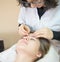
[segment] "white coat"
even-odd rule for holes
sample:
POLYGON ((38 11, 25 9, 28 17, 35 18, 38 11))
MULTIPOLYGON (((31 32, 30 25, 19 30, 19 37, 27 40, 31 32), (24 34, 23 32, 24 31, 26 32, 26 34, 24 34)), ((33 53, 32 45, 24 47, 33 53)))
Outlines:
POLYGON ((37 12, 37 9, 35 8, 29 8, 21 7, 19 16, 18 21, 19 24, 23 24, 22 23, 27 25, 32 29, 30 30, 34 31, 38 29, 42 29, 41 28, 47 27, 53 30, 54 31, 60 31, 60 6, 56 6, 58 7, 47 10, 41 18, 40 20, 37 12))

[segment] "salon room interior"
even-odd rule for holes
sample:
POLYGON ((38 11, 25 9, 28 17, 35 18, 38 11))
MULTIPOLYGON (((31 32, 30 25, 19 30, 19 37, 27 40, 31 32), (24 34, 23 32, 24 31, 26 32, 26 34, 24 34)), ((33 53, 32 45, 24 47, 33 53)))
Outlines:
MULTIPOLYGON (((18 33, 18 20, 17 22, 18 18, 19 10, 20 10, 18 4, 19 3, 15 0, 0 0, 0 41, 3 40, 4 46, 4 50, 8 49, 10 47, 14 44, 20 39, 20 35, 18 33)), ((55 44, 56 46, 56 43, 55 44)))

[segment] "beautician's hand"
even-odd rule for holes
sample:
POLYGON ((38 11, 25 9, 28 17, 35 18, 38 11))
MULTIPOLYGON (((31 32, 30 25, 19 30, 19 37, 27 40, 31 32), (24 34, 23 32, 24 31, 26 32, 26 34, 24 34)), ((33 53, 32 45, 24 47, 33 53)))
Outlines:
POLYGON ((38 30, 33 33, 32 36, 37 37, 35 38, 42 37, 49 39, 52 39, 53 37, 53 32, 48 28, 44 28, 39 30, 38 30))
POLYGON ((30 33, 30 29, 27 25, 23 24, 19 27, 19 34, 23 36, 28 35, 30 33))

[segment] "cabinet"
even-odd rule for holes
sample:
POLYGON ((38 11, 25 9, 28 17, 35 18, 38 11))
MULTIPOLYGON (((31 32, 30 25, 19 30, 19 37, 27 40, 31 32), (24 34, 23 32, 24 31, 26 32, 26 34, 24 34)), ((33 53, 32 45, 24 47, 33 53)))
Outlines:
POLYGON ((4 41, 2 40, 0 40, 0 52, 4 51, 4 41))

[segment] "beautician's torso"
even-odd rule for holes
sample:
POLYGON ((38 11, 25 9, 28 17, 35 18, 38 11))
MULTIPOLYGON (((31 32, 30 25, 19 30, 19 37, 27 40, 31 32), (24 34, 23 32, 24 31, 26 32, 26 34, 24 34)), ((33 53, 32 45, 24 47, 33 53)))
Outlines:
MULTIPOLYGON (((31 30, 36 31, 34 30, 40 29, 46 27, 47 27, 55 31, 59 31, 60 29, 60 6, 56 7, 58 8, 53 8, 46 11, 45 12, 41 17, 40 19, 37 11, 37 8, 28 8, 22 7, 19 9, 23 12, 22 16, 23 14, 23 22, 31 28, 31 30), (29 16, 30 16, 30 17, 29 18, 29 16), (34 27, 34 28, 33 29, 33 27, 34 27)), ((18 22, 20 22, 21 21, 19 16, 18 22)))

